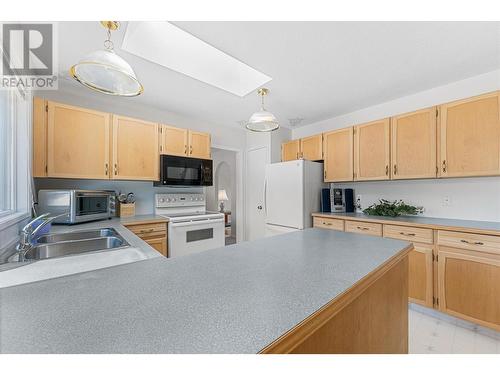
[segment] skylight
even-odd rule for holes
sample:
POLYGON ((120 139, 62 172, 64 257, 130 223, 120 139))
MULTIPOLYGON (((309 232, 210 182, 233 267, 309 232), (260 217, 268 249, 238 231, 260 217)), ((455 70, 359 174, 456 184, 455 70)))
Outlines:
POLYGON ((160 65, 198 80, 242 97, 255 90, 272 79, 270 77, 247 65, 166 21, 154 22, 129 22, 127 28, 122 45, 123 50, 160 65))

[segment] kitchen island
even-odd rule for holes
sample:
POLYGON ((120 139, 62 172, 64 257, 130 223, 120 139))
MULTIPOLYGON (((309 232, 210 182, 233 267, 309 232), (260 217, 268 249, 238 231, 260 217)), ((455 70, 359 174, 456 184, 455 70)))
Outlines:
POLYGON ((408 318, 407 314, 408 266, 407 255, 413 246, 408 242, 312 228, 269 238, 238 244, 183 257, 170 259, 159 257, 119 266, 12 287, 0 289, 0 353, 11 353, 408 353, 408 318))

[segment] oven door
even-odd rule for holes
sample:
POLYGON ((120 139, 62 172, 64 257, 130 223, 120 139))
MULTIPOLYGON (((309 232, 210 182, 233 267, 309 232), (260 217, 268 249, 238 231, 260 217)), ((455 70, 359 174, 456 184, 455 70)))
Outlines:
POLYGON ((187 186, 212 186, 212 168, 213 164, 212 160, 165 155, 161 155, 160 160, 160 182, 154 185, 187 186))
POLYGON ((194 221, 182 222, 170 222, 168 225, 168 249, 169 257, 176 257, 196 253, 215 248, 223 247, 225 243, 224 232, 224 218, 217 218, 215 219, 202 219, 194 221))

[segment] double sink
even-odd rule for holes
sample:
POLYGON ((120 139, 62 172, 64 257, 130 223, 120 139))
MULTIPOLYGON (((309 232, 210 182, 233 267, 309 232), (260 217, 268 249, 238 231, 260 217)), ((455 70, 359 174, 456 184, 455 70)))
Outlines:
POLYGON ((35 240, 32 247, 24 254, 24 259, 17 253, 11 256, 7 261, 11 262, 30 261, 47 259, 90 252, 116 249, 130 246, 114 228, 103 228, 94 230, 78 231, 66 233, 59 233, 42 235, 35 240))

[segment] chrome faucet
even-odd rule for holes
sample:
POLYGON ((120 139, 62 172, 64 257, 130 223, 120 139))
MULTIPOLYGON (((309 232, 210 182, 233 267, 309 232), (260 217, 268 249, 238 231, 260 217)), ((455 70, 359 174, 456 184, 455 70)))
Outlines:
POLYGON ((20 240, 16 248, 19 254, 19 261, 23 261, 26 253, 33 247, 33 239, 40 231, 54 220, 60 217, 69 215, 69 212, 65 212, 55 216, 49 217, 50 213, 46 213, 34 218, 24 226, 20 233, 20 240), (35 223, 39 222, 41 219, 41 223, 34 227, 33 227, 35 223))

